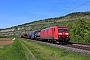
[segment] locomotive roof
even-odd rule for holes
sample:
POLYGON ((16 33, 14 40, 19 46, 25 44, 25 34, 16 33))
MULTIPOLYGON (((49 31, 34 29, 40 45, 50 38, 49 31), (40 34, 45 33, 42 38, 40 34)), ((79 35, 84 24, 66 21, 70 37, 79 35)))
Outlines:
POLYGON ((67 28, 67 26, 54 26, 52 27, 51 27, 43 29, 41 30, 47 30, 54 27, 65 28, 67 28))
POLYGON ((52 26, 54 27, 65 28, 67 28, 67 26, 52 26))

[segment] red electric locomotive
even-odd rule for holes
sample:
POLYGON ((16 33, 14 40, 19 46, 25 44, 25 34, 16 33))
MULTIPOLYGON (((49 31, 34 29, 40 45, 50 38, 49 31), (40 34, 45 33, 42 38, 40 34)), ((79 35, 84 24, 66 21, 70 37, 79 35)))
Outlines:
POLYGON ((58 42, 63 44, 67 44, 69 41, 70 40, 69 35, 70 35, 68 29, 68 27, 66 26, 52 26, 54 27, 47 28, 40 31, 40 38, 44 40, 46 40, 50 42, 57 43, 58 42))

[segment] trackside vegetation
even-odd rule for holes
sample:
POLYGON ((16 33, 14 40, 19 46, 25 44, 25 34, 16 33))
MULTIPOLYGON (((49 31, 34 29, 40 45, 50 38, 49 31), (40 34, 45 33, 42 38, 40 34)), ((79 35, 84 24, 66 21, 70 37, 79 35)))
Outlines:
POLYGON ((30 56, 30 54, 26 48, 24 48, 26 47, 21 44, 24 50, 25 54, 26 60, 34 60, 32 56, 31 54, 30 56))
MULTIPOLYGON (((44 54, 36 48, 31 45, 30 46, 27 42, 26 44, 26 41, 23 41, 22 39, 22 41, 28 48, 33 54, 36 58, 38 60, 51 60, 48 56, 44 54)), ((29 60, 30 60, 30 59, 29 58, 29 60)))
POLYGON ((90 19, 84 18, 81 18, 77 19, 78 20, 68 22, 67 25, 69 27, 70 33, 70 38, 72 42, 86 43, 90 43, 90 19))
POLYGON ((26 50, 25 45, 33 54, 37 60, 89 60, 90 58, 90 56, 86 56, 72 52, 57 48, 42 44, 29 40, 25 39, 17 38, 16 39, 13 44, 7 45, 0 45, 0 60, 34 60, 34 59, 27 49, 26 50))
POLYGON ((89 60, 90 58, 90 56, 86 56, 76 53, 68 51, 61 49, 53 47, 46 45, 42 44, 29 40, 24 39, 20 39, 30 50, 35 56, 37 59, 38 60, 43 60, 41 59, 46 60, 89 60))
POLYGON ((20 42, 19 43, 18 39, 16 39, 13 44, 9 45, 3 46, 0 45, 0 60, 26 60, 25 54, 20 42))

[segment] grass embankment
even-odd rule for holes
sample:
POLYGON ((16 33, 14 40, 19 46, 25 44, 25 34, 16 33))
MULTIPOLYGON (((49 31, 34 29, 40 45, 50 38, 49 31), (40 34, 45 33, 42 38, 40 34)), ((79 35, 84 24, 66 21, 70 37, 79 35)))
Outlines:
POLYGON ((21 44, 24 50, 25 54, 27 60, 34 60, 34 58, 32 56, 23 44, 21 44))
MULTIPOLYGON (((29 44, 31 44, 29 40, 29 42, 27 41, 21 40, 27 47, 33 54, 36 58, 38 60, 51 60, 49 57, 42 53, 40 52, 42 51, 38 51, 40 50, 36 48, 31 45, 29 44), (27 44, 27 42, 28 42, 28 43, 27 44)), ((26 58, 30 57, 27 55, 29 53, 26 53, 26 54, 28 57, 26 58)), ((33 59, 28 59, 30 60, 34 59, 32 58, 33 59)))
POLYGON ((23 41, 21 38, 21 40, 30 50, 35 56, 38 60, 51 60, 49 59, 58 60, 89 60, 90 58, 90 57, 79 54, 72 52, 71 52, 57 48, 56 48, 42 44, 37 43, 35 42, 31 42, 33 41, 23 39, 23 41))
POLYGON ((0 60, 26 60, 25 54, 20 42, 19 43, 18 39, 16 39, 13 44, 9 45, 0 46, 0 60))

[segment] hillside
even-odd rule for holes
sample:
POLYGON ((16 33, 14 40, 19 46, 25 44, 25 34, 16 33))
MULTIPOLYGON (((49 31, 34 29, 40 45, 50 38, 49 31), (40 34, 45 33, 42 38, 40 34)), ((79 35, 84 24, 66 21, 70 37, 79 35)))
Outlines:
MULTIPOLYGON (((77 39, 77 43, 78 41, 78 39, 82 39, 82 40, 85 39, 89 40, 85 37, 89 37, 88 38, 90 37, 88 36, 90 32, 89 33, 90 29, 89 27, 90 25, 90 12, 74 12, 76 13, 71 13, 65 16, 53 18, 49 18, 47 19, 35 21, 31 22, 16 26, 14 26, 10 28, 2 29, 0 29, 0 36, 4 35, 5 36, 9 36, 13 35, 11 36, 15 35, 13 36, 19 35, 30 32, 30 31, 39 30, 49 27, 56 25, 61 25, 59 26, 66 25, 70 28, 69 29, 71 34, 70 38, 71 36, 72 41, 74 41, 74 39, 72 38, 80 37, 78 38, 77 39), (84 28, 85 26, 85 30, 84 32, 84 28)), ((81 42, 83 41, 79 41, 81 42)))

